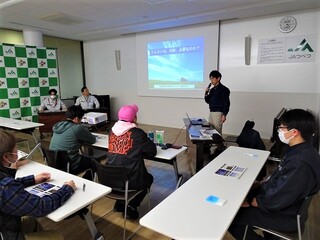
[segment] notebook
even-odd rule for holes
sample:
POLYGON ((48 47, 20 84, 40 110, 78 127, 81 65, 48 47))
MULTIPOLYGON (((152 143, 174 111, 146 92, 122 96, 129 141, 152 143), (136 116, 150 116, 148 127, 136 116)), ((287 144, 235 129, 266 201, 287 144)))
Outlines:
POLYGON ((191 125, 201 125, 205 122, 201 119, 193 120, 192 121, 188 114, 187 112, 186 114, 188 119, 191 125))

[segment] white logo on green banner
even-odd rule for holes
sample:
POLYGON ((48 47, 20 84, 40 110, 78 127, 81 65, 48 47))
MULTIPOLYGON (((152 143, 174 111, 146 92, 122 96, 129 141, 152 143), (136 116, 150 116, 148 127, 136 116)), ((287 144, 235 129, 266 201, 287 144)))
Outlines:
POLYGON ((56 55, 56 49, 46 48, 29 47, 9 44, 0 44, 0 116, 4 117, 21 119, 31 121, 38 121, 37 109, 41 103, 41 98, 48 96, 49 89, 53 88, 58 90, 59 88, 58 70, 56 55))

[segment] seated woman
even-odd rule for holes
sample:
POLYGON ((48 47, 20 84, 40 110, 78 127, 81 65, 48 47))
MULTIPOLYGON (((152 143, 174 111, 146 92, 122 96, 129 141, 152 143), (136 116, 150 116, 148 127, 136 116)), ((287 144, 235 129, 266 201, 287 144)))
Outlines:
POLYGON ((66 106, 57 96, 57 90, 55 89, 51 89, 48 91, 49 97, 45 98, 42 102, 38 109, 40 111, 38 112, 43 112, 44 110, 53 111, 60 111, 58 110, 66 111, 66 106))

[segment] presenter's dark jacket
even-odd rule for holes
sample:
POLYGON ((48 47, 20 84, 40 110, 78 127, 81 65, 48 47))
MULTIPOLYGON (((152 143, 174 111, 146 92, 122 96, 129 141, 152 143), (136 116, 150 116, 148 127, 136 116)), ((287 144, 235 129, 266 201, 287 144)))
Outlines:
POLYGON ((262 186, 261 193, 257 195, 257 200, 259 208, 263 211, 268 212, 273 212, 287 217, 288 221, 292 219, 292 224, 296 226, 296 213, 304 198, 312 193, 318 192, 320 188, 320 156, 316 150, 309 141, 289 147, 283 161, 280 163, 278 168, 262 186))
POLYGON ((229 97, 230 95, 230 91, 227 87, 220 83, 215 87, 210 89, 209 93, 204 97, 206 103, 210 104, 209 105, 210 112, 222 112, 225 116, 228 114, 230 106, 230 101, 229 97))
POLYGON ((156 155, 157 151, 156 146, 153 141, 150 140, 145 132, 141 129, 136 127, 135 123, 131 123, 122 121, 117 121, 113 127, 109 137, 108 156, 108 164, 118 166, 125 166, 128 172, 129 176, 129 188, 141 190, 147 188, 151 185, 150 180, 149 174, 145 166, 144 158, 153 157, 156 155))
POLYGON ((59 190, 50 195, 46 195, 42 197, 32 194, 25 190, 26 187, 31 186, 35 184, 35 180, 33 175, 15 179, 15 170, 0 166, 0 231, 4 240, 23 240, 24 236, 21 230, 21 216, 41 217, 45 216, 61 206, 71 197, 74 191, 73 188, 67 185, 62 186, 59 190))

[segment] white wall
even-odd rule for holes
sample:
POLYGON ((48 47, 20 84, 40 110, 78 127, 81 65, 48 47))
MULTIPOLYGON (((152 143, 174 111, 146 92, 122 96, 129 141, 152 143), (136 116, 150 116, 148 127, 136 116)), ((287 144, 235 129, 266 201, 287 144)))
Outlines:
POLYGON ((81 95, 81 89, 83 86, 82 55, 81 57, 81 43, 78 41, 70 40, 59 38, 44 36, 44 42, 45 46, 49 46, 57 48, 58 57, 59 73, 60 86, 61 94, 61 98, 72 98, 73 96, 77 96, 81 95))
MULTIPOLYGON (((253 119, 256 123, 256 128, 264 138, 270 138, 272 127, 272 119, 282 107, 289 108, 306 108, 310 109, 318 115, 319 110, 319 93, 320 86, 319 50, 317 52, 317 62, 309 63, 269 64, 257 64, 258 44, 258 40, 273 37, 296 36, 307 34, 316 34, 317 39, 319 39, 320 27, 318 24, 320 16, 320 12, 298 13, 291 13, 297 20, 297 26, 295 30, 290 33, 285 34, 280 32, 278 28, 279 22, 283 15, 240 21, 231 21, 223 23, 221 29, 220 70, 223 75, 223 82, 231 89, 231 108, 228 120, 225 125, 224 132, 236 133, 240 131, 242 126, 247 119, 253 119), (247 67, 244 63, 244 38, 249 35, 252 36, 251 65, 247 67)), ((320 45, 316 46, 319 49, 320 45)))
POLYGON ((112 114, 116 118, 119 107, 124 104, 137 103, 140 109, 138 116, 140 123, 180 128, 184 126, 182 119, 187 111, 193 116, 203 116, 207 117, 208 113, 208 107, 202 99, 175 98, 155 97, 142 97, 137 95, 136 62, 135 45, 135 36, 131 36, 118 39, 97 41, 84 44, 84 54, 87 85, 91 93, 98 94, 111 94, 112 114), (116 49, 121 49, 121 71, 116 70, 115 55, 116 49))
MULTIPOLYGON (((309 108, 318 115, 320 86, 319 81, 319 52, 315 63, 301 63, 257 65, 257 50, 258 40, 271 37, 294 36, 306 34, 316 34, 318 40, 320 31, 319 21, 320 17, 320 11, 312 12, 291 13, 297 20, 298 24, 295 30, 288 34, 281 33, 278 29, 278 23, 284 15, 274 16, 256 19, 249 19, 237 21, 226 21, 221 23, 220 54, 220 70, 223 76, 222 82, 231 89, 231 107, 223 131, 227 134, 239 134, 246 120, 250 119, 256 122, 256 128, 264 138, 269 138, 271 134, 273 118, 282 107, 291 108, 309 108), (249 35, 252 36, 251 66, 244 65, 244 37, 249 35)), ((187 111, 192 116, 199 116, 208 117, 208 106, 202 99, 143 97, 137 96, 136 62, 140 59, 136 55, 136 40, 134 35, 121 38, 88 42, 84 44, 85 65, 87 85, 92 93, 101 94, 110 94, 112 103, 112 114, 116 117, 118 108, 123 104, 134 103, 138 104, 140 108, 138 119, 141 123, 179 128, 183 126, 182 119, 187 111), (121 71, 116 70, 114 53, 116 49, 121 50, 121 71)))

